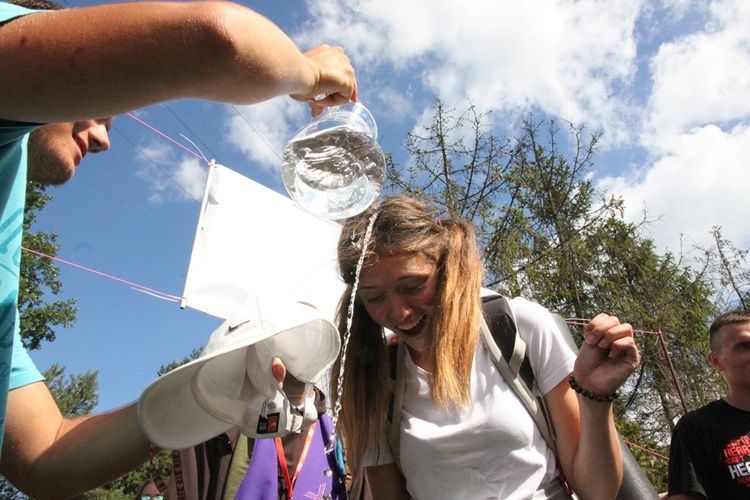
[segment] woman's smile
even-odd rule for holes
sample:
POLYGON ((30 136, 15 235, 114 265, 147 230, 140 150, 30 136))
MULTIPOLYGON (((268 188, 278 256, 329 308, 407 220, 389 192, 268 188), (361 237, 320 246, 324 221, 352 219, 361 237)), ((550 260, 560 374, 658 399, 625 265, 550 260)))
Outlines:
POLYGON ((421 254, 399 254, 395 255, 379 256, 377 260, 366 266, 362 270, 358 295, 372 319, 381 326, 393 332, 407 343, 414 350, 420 352, 424 349, 425 337, 429 331, 429 320, 433 307, 433 303, 437 285, 437 266, 432 260, 421 254))

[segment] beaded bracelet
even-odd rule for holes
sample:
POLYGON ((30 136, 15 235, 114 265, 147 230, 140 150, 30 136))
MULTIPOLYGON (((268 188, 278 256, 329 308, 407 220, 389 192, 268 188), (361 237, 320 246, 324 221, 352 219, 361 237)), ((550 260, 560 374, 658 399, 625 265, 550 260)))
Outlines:
POLYGON ((588 391, 579 386, 576 382, 573 376, 570 376, 568 381, 571 388, 577 393, 593 401, 600 402, 611 402, 619 397, 619 394, 616 390, 614 393, 604 396, 595 394, 588 391))

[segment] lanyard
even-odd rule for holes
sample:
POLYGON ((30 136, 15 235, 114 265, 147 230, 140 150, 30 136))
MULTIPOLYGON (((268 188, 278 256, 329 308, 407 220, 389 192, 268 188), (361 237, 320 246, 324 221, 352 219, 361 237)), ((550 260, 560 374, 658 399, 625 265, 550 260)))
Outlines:
POLYGON ((281 438, 274 438, 279 465, 281 469, 286 484, 289 500, 293 499, 293 488, 308 453, 313 436, 315 428, 317 422, 313 422, 310 426, 308 432, 296 469, 295 469, 293 477, 290 478, 287 464, 282 442, 281 438))

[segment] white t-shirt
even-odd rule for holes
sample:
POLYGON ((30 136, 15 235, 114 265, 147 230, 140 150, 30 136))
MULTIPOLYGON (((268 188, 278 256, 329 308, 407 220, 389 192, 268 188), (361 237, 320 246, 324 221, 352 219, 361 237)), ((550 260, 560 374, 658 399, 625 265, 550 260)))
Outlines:
MULTIPOLYGON (((442 408, 433 406, 429 390, 428 373, 414 364, 407 353, 406 359, 404 403, 402 409, 400 444, 401 465, 410 495, 416 499, 530 499, 539 486, 553 480, 557 472, 554 456, 526 410, 494 365, 484 344, 480 339, 474 358, 471 375, 471 390, 472 406, 452 415, 442 408)), ((575 356, 563 338, 553 318, 544 307, 521 298, 514 298, 511 302, 519 332, 527 344, 527 353, 541 391, 545 394, 572 373, 575 356)), ((394 462, 384 436, 380 443, 380 455, 374 453, 365 458, 365 465, 381 465, 394 462)))

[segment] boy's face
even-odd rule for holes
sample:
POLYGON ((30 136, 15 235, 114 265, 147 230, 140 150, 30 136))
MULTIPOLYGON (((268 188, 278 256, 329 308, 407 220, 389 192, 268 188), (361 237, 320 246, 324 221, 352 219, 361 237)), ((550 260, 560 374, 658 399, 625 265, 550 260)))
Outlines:
POLYGON ((46 125, 35 130, 29 135, 28 154, 28 179, 34 181, 52 185, 59 185, 63 184, 72 178, 78 165, 88 153, 96 153, 108 150, 110 146, 108 133, 114 118, 110 117, 105 119, 60 123, 46 125))
POLYGON ((713 367, 724 374, 730 385, 736 390, 750 390, 750 322, 723 325, 715 335, 715 351, 709 354, 708 358, 713 367))

